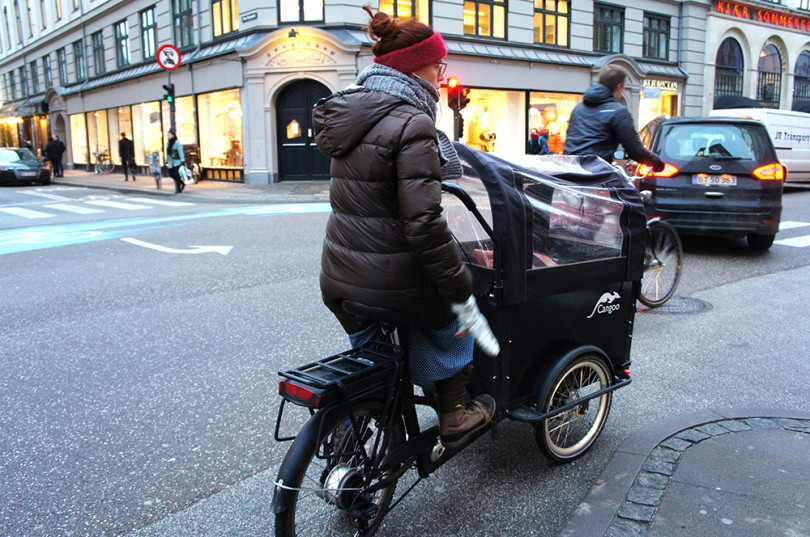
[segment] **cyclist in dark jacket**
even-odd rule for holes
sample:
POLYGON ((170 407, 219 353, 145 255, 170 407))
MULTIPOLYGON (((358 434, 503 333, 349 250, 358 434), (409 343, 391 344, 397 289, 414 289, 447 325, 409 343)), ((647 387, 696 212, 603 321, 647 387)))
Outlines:
POLYGON ((664 164, 659 157, 645 148, 639 138, 629 111, 618 101, 625 87, 626 73, 616 66, 607 66, 600 72, 599 83, 585 91, 583 102, 574 108, 569 122, 563 154, 572 155, 596 155, 608 162, 612 162, 614 153, 620 142, 632 160, 650 165, 657 171, 663 170, 664 164))

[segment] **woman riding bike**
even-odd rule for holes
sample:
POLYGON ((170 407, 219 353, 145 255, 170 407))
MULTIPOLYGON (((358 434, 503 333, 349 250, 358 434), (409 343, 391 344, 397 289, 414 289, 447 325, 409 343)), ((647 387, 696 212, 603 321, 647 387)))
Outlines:
POLYGON ((467 386, 472 370, 473 338, 487 354, 497 355, 499 345, 473 299, 469 269, 465 267, 441 211, 441 181, 461 176, 460 161, 448 137, 434 126, 447 49, 440 34, 415 20, 401 21, 365 7, 370 16, 369 33, 373 40, 374 64, 365 69, 352 86, 319 102, 313 113, 317 146, 332 159, 330 193, 332 212, 327 225, 320 280, 323 299, 356 346, 375 337, 373 325, 363 324, 342 309, 344 299, 397 310, 412 316, 417 323, 409 329, 409 374, 414 384, 435 382, 441 439, 446 448, 459 447, 490 422, 496 406, 492 397, 486 394, 467 402, 467 386))

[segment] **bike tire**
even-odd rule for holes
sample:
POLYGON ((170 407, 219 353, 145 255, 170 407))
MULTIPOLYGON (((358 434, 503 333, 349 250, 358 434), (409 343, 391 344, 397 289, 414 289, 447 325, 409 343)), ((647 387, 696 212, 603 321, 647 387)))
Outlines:
POLYGON ((101 173, 108 174, 112 172, 114 168, 114 163, 110 160, 102 160, 99 164, 99 169, 101 173))
MULTIPOLYGON (((562 463, 569 462, 583 455, 592 445, 601 432, 608 417, 612 402, 612 392, 607 392, 563 413, 543 421, 536 427, 535 434, 537 444, 545 456, 555 462, 562 463)), ((608 387, 611 382, 610 369, 603 359, 594 354, 586 354, 573 360, 560 372, 543 398, 541 412, 548 412, 608 387)))
POLYGON ((639 299, 643 304, 650 308, 660 307, 673 296, 677 287, 681 276, 683 257, 683 250, 681 241, 675 228, 666 222, 658 220, 649 222, 647 230, 648 234, 644 265, 645 266, 639 299))
MULTIPOLYGON (((376 493, 373 501, 369 501, 356 491, 342 490, 357 487, 368 480, 367 469, 359 465, 359 457, 350 455, 359 444, 357 440, 361 437, 371 457, 375 456, 375 439, 382 426, 378 421, 384 410, 384 402, 370 399, 352 406, 361 433, 356 436, 346 409, 321 410, 311 418, 293 442, 280 467, 277 484, 282 483, 285 489, 277 485, 274 493, 275 537, 352 536, 358 534, 358 525, 364 523, 350 516, 355 508, 377 507, 376 515, 368 520, 364 535, 373 535, 379 527, 389 507, 396 488, 396 480, 376 493)), ((400 419, 391 432, 387 452, 402 444, 404 437, 404 425, 400 419)))

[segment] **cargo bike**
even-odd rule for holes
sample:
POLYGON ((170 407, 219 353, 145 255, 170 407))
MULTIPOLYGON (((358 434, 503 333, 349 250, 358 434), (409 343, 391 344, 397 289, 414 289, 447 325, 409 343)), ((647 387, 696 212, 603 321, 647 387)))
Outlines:
MULTIPOLYGON (((597 157, 529 156, 506 160, 456 143, 465 173, 459 180, 443 183, 443 212, 461 252, 474 275, 474 294, 501 345, 500 355, 491 359, 476 349, 471 393, 490 393, 498 404, 490 428, 494 436, 498 422, 509 418, 533 427, 538 448, 553 461, 568 462, 584 454, 603 430, 615 390, 630 384, 630 350, 645 249, 645 215, 639 194, 621 173, 597 157)), ((431 386, 415 387, 408 379, 407 331, 412 320, 396 311, 345 301, 345 311, 378 325, 381 337, 362 346, 280 373, 280 405, 275 428, 276 441, 292 441, 276 479, 273 503, 276 536, 373 535, 387 514, 421 479, 430 475, 464 448, 445 449, 440 440, 431 386), (304 406, 312 416, 294 437, 283 435, 285 411, 304 406)))

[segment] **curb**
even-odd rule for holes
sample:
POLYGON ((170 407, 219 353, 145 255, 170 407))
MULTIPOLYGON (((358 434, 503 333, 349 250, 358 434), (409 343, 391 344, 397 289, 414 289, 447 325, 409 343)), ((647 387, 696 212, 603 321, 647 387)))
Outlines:
POLYGON ((614 453, 610 461, 560 533, 558 537, 595 537, 642 536, 646 534, 683 452, 701 441, 729 433, 759 429, 784 429, 810 433, 810 412, 797 410, 733 409, 709 409, 691 414, 675 416, 644 428, 627 439, 614 453))

